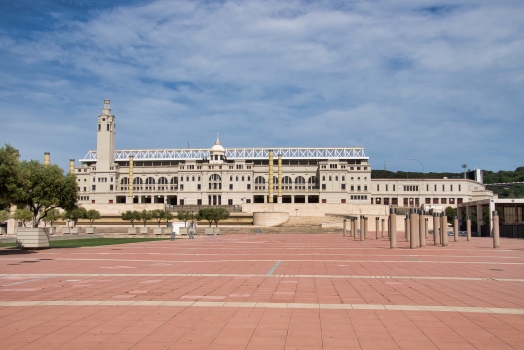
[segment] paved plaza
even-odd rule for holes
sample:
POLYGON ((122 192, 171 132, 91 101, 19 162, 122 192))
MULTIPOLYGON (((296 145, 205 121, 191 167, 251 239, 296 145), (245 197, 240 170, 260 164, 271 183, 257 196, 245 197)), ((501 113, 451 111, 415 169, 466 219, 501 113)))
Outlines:
POLYGON ((95 247, 20 251, 0 247, 0 349, 15 349, 265 349, 524 349, 524 240, 501 239, 501 249, 494 250, 490 238, 474 238, 468 243, 463 236, 456 243, 451 236, 448 248, 432 246, 411 250, 399 232, 399 249, 390 250, 387 238, 371 239, 362 242, 337 234, 294 234, 270 235, 234 234, 190 240, 164 241, 95 247))

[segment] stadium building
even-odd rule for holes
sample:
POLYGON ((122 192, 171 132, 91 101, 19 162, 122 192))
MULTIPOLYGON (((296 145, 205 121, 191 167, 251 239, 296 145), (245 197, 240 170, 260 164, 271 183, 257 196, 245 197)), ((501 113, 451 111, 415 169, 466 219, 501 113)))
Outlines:
POLYGON ((74 158, 70 160, 70 172, 76 173, 79 193, 79 204, 140 204, 155 203, 173 206, 182 205, 238 205, 254 203, 304 203, 377 205, 411 207, 440 208, 493 197, 481 182, 465 179, 371 179, 372 166, 362 147, 304 148, 223 148, 218 137, 211 149, 155 149, 115 150, 116 129, 115 116, 111 113, 110 100, 104 100, 104 106, 96 124, 97 142, 96 151, 89 151, 80 161, 81 165, 76 167, 74 158))

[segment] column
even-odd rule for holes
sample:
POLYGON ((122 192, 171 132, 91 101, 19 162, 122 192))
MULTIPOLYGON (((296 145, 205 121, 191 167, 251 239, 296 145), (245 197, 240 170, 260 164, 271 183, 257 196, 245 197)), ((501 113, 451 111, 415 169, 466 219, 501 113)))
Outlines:
POLYGON ((439 215, 438 213, 434 213, 433 216, 433 227, 434 241, 434 245, 436 246, 440 245, 440 239, 441 235, 440 230, 440 220, 439 215))
POLYGON ((364 239, 367 239, 368 237, 368 217, 364 217, 364 239))
POLYGON ((354 226, 354 239, 357 240, 357 235, 359 227, 357 226, 359 226, 359 222, 360 222, 356 216, 353 220, 354 226))
POLYGON ((442 246, 448 246, 447 218, 447 216, 444 211, 442 214, 441 212, 441 242, 442 246))
POLYGON ((269 150, 269 172, 268 177, 269 175, 268 184, 268 203, 273 203, 273 175, 274 177, 273 170, 274 163, 273 156, 273 150, 269 150))
POLYGON ((467 241, 470 241, 471 239, 471 217, 469 216, 467 216, 466 226, 467 234, 467 241))
POLYGON ((490 213, 489 222, 490 231, 492 234, 494 226, 493 219, 493 214, 495 210, 495 205, 494 200, 489 200, 489 215, 490 213))
POLYGON ((426 221, 424 213, 424 210, 421 210, 419 216, 419 246, 421 247, 425 247, 426 245, 426 221))
POLYGON ((499 218, 498 213, 497 211, 493 211, 492 215, 493 219, 493 229, 492 233, 493 241, 493 246, 494 248, 498 248, 500 247, 499 228, 499 218))
POLYGON ((410 242, 410 220, 408 215, 406 215, 405 220, 405 226, 404 224, 405 230, 405 236, 406 242, 410 242))
POLYGON ((483 218, 482 211, 482 206, 481 204, 477 204, 477 231, 479 234, 480 236, 481 232, 482 218, 483 218))
MULTIPOLYGON (((277 166, 278 164, 277 191, 277 203, 282 203, 282 156, 280 153, 278 156, 277 166)), ((306 204, 307 202, 307 195, 306 197, 306 204)))
POLYGON ((385 219, 381 219, 381 235, 382 239, 384 237, 385 223, 385 219))
POLYGON ((455 215, 453 224, 454 234, 454 241, 457 242, 458 240, 458 225, 459 221, 457 215, 456 217, 455 215))
POLYGON ((346 219, 344 219, 343 222, 343 236, 346 236, 346 219))
POLYGON ((426 216, 424 216, 424 210, 421 210, 418 219, 418 224, 419 222, 418 229, 419 247, 421 247, 421 248, 426 246, 426 216))
POLYGON ((363 241, 365 237, 364 234, 364 217, 362 214, 360 217, 360 240, 363 241))
POLYGON ((390 239, 390 249, 393 249, 397 247, 396 223, 396 215, 395 208, 390 208, 389 225, 388 231, 390 239))
POLYGON ((380 218, 378 217, 377 216, 375 220, 376 230, 376 238, 378 241, 379 235, 379 230, 380 218))
POLYGON ((457 215, 458 219, 459 227, 461 227, 463 222, 463 212, 462 214, 463 209, 462 207, 458 207, 457 205, 457 215))
POLYGON ((410 224, 410 249, 414 249, 418 247, 417 241, 418 231, 419 229, 418 214, 412 212, 410 215, 410 220, 409 218, 410 224))

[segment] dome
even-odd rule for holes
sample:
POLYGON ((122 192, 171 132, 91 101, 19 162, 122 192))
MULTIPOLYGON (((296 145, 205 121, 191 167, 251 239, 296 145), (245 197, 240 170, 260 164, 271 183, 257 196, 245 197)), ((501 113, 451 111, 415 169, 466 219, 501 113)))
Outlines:
POLYGON ((215 144, 212 146, 210 150, 212 154, 213 153, 218 152, 225 153, 225 149, 224 148, 220 143, 219 139, 219 135, 217 132, 217 138, 215 144))

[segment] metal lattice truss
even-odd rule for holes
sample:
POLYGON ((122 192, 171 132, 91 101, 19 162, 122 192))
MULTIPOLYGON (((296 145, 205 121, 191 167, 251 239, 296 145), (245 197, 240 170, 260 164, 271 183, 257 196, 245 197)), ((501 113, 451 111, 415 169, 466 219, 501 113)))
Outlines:
MULTIPOLYGON (((154 150, 119 150, 115 151, 115 161, 127 161, 131 155, 135 161, 159 161, 182 160, 193 160, 209 158, 210 154, 210 149, 158 149, 154 150)), ((275 148, 273 150, 275 158, 279 155, 284 159, 369 159, 365 155, 364 148, 275 148)), ((270 149, 260 148, 235 148, 231 149, 226 149, 226 158, 230 160, 257 159, 268 159, 270 149)), ((97 160, 97 151, 89 151, 83 159, 80 159, 81 162, 90 162, 97 160)))

